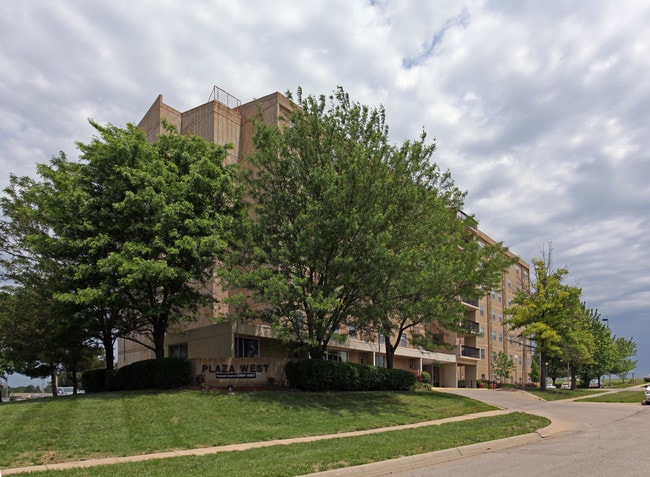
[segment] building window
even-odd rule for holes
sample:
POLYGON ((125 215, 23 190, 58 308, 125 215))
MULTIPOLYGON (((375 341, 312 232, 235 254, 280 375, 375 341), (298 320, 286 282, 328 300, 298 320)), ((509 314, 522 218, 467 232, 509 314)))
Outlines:
POLYGON ((375 366, 384 368, 384 356, 382 355, 376 355, 375 358, 375 366))
POLYGON ((182 358, 188 358, 188 347, 187 343, 179 343, 181 344, 170 345, 168 348, 168 353, 169 357, 182 358))
POLYGON ((479 308, 480 316, 484 316, 484 306, 482 305, 481 304, 479 308))
POLYGON ((347 351, 333 350, 327 350, 325 354, 325 359, 327 360, 338 361, 347 362, 348 360, 348 355, 347 351))
POLYGON ((499 322, 503 322, 503 313, 499 313, 499 322))
POLYGON ((492 320, 496 320, 496 313, 497 312, 493 311, 491 313, 492 320))
POLYGON ((480 349, 480 359, 485 359, 485 349, 480 349))
POLYGON ((348 329, 348 338, 352 338, 356 339, 358 335, 356 326, 349 326, 348 329))
POLYGON ((498 302, 502 302, 502 294, 500 291, 497 295, 498 302))
POLYGON ((407 347, 407 337, 405 333, 402 333, 401 338, 400 336, 400 341, 399 346, 403 347, 407 347))
POLYGON ((492 341, 496 341, 496 331, 492 331, 492 341))
POLYGON ((510 279, 507 279, 507 285, 508 289, 511 289, 512 287, 512 283, 510 279))
POLYGON ((259 357, 259 340, 257 339, 242 337, 236 337, 235 344, 235 357, 259 357))
POLYGON ((501 331, 499 334, 499 342, 502 342, 503 340, 503 334, 501 331))

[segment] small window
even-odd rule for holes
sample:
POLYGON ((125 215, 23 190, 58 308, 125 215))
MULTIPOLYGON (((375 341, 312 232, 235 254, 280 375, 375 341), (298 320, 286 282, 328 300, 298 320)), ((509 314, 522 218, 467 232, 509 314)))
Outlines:
POLYGON ((259 357, 259 340, 257 339, 242 337, 237 337, 235 341, 235 357, 259 357))
POLYGON ((407 338, 406 334, 403 333, 400 338, 400 341, 399 346, 403 347, 407 347, 407 338))
POLYGON ((496 331, 492 331, 492 341, 496 341, 496 331))
POLYGON ((169 353, 169 357, 182 358, 188 358, 188 347, 187 343, 179 343, 181 344, 170 345, 168 348, 169 353))
POLYGON ((496 320, 496 313, 497 312, 493 311, 491 313, 492 320, 496 320))
POLYGON ((499 334, 499 342, 502 342, 503 340, 503 334, 501 331, 499 334))
POLYGON ((384 356, 382 355, 376 355, 375 358, 375 365, 378 367, 384 367, 384 356))
POLYGON ((325 354, 325 358, 326 360, 337 361, 347 362, 348 360, 348 354, 346 351, 334 350, 328 350, 325 354))
POLYGON ((480 359, 485 359, 485 349, 480 349, 480 359))
POLYGON ((348 338, 351 338, 356 339, 358 335, 357 329, 356 326, 348 326, 348 338))

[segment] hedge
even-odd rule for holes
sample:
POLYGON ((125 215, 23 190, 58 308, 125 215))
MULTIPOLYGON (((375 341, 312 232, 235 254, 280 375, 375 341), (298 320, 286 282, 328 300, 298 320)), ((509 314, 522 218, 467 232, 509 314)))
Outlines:
POLYGON ((139 361, 120 368, 109 374, 106 369, 97 369, 83 373, 82 382, 85 392, 91 392, 146 389, 168 389, 179 388, 191 384, 191 366, 188 360, 180 358, 167 358, 160 360, 155 359, 139 361))
POLYGON ((346 362, 307 359, 290 361, 285 368, 286 377, 291 387, 306 391, 363 391, 386 390, 409 390, 415 385, 416 375, 409 371, 397 369, 389 369, 346 362))

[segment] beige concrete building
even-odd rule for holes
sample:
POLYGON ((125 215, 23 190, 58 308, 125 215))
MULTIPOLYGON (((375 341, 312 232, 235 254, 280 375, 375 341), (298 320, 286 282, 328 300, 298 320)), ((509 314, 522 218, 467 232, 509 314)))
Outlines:
MULTIPOLYGON (((529 268, 522 260, 504 274, 502 286, 479 301, 462 300, 466 309, 464 327, 467 332, 459 333, 439 330, 450 347, 433 352, 413 347, 405 335, 395 355, 394 367, 418 372, 427 371, 431 376, 433 385, 446 387, 477 386, 480 381, 493 381, 492 357, 502 350, 514 360, 517 369, 510 382, 522 383, 530 371, 531 349, 503 325, 505 309, 518 290, 529 287, 529 268)), ((282 381, 284 363, 296 356, 290 348, 281 344, 270 327, 262 323, 213 323, 212 316, 229 311, 220 304, 216 309, 205 313, 198 322, 190 323, 179 329, 171 329, 167 335, 166 348, 167 355, 188 357, 193 363, 196 375, 202 375, 206 383, 221 386, 259 386, 282 381)), ((273 93, 245 104, 216 86, 207 103, 183 112, 165 104, 160 94, 138 125, 152 142, 163 130, 162 121, 172 124, 183 134, 193 134, 215 143, 234 145, 229 154, 229 161, 240 161, 252 151, 253 118, 261 113, 267 123, 276 124, 294 105, 281 93, 273 93)), ((345 331, 349 337, 344 344, 334 344, 328 349, 327 358, 365 364, 384 365, 385 349, 376 336, 365 336, 351 327, 345 331)), ((118 367, 155 356, 149 349, 128 340, 120 340, 118 347, 118 367)), ((489 244, 494 241, 476 229, 477 239, 489 244)), ((214 284, 213 292, 218 297, 226 293, 214 284)))

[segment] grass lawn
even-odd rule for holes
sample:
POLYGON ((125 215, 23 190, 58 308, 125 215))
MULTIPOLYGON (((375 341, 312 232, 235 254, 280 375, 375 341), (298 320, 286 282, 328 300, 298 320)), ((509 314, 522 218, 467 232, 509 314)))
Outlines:
MULTIPOLYGON (((110 393, 0 404, 0 469, 95 458, 144 454, 159 451, 196 448, 311 435, 326 434, 419 422, 494 409, 489 405, 454 395, 434 392, 312 393, 260 391, 232 395, 207 391, 110 393)), ((216 471, 186 471, 187 462, 205 462, 205 466, 217 465, 221 476, 226 461, 238 469, 249 459, 265 463, 265 455, 277 465, 280 454, 288 452, 287 459, 314 467, 330 461, 329 466, 342 466, 346 462, 365 462, 432 450, 430 446, 452 446, 529 432, 548 423, 534 416, 518 415, 488 418, 487 424, 480 428, 479 421, 456 423, 443 434, 438 434, 444 426, 434 426, 412 431, 396 431, 373 436, 338 439, 324 442, 276 447, 202 457, 168 459, 143 463, 143 468, 162 468, 159 474, 130 470, 140 475, 161 475, 178 465, 177 475, 216 475, 216 471)), ((266 473, 271 463, 261 464, 258 474, 246 471, 245 475, 289 475, 286 464, 281 464, 277 474, 266 473)), ((128 473, 97 474, 116 465, 69 475, 124 475, 128 473)))
POLYGON ((619 403, 642 403, 645 399, 645 393, 641 390, 625 390, 612 393, 606 393, 578 400, 581 402, 596 402, 619 403))
POLYGON ((579 388, 575 390, 563 389, 547 389, 546 391, 532 390, 527 390, 532 394, 548 401, 560 400, 584 397, 596 394, 602 393, 603 389, 587 389, 579 388))

